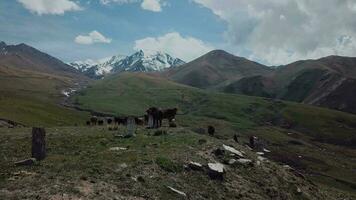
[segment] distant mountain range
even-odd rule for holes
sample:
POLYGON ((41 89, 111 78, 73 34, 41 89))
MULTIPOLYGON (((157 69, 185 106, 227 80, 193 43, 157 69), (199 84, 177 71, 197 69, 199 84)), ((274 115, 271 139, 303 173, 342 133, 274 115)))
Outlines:
POLYGON ((153 54, 145 54, 144 51, 140 50, 129 56, 118 55, 112 57, 106 58, 96 61, 90 60, 73 62, 68 64, 80 71, 93 78, 99 78, 107 74, 118 72, 125 72, 123 71, 132 72, 145 72, 162 71, 168 68, 172 67, 176 67, 185 64, 185 62, 179 58, 175 58, 166 53, 161 52, 157 52, 153 54))
MULTIPOLYGON (((57 88, 62 88, 83 81, 87 82, 92 78, 99 78, 109 73, 130 72, 151 72, 167 78, 179 83, 199 88, 231 93, 280 99, 325 107, 356 114, 356 58, 336 56, 330 56, 315 60, 308 60, 298 61, 284 66, 270 67, 254 62, 242 57, 238 57, 221 50, 214 50, 188 63, 162 52, 146 55, 143 51, 139 51, 129 56, 123 56, 119 55, 97 61, 74 62, 69 65, 64 63, 58 59, 25 44, 9 45, 0 41, 0 74, 7 77, 33 77, 37 79, 56 80, 57 88)), ((19 88, 33 84, 22 78, 23 86, 18 84, 19 88)), ((11 88, 9 83, 6 87, 11 88)))
POLYGON ((218 90, 223 92, 282 99, 309 104, 326 107, 356 114, 356 58, 336 56, 331 56, 315 60, 307 60, 295 62, 284 66, 274 67, 270 67, 239 57, 230 54, 221 50, 215 50, 187 64, 165 71, 163 75, 177 82, 200 88, 218 90))

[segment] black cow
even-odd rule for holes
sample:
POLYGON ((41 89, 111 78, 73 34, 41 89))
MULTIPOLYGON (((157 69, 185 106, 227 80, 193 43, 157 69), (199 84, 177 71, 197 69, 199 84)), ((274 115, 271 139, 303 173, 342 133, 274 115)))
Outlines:
POLYGON ((125 125, 127 120, 127 118, 123 117, 115 117, 114 119, 114 123, 118 125, 121 125, 119 124, 124 125, 125 125))
POLYGON ((98 119, 96 116, 92 116, 90 119, 91 125, 94 125, 92 126, 97 125, 98 119))
POLYGON ((174 109, 168 109, 162 110, 162 118, 164 119, 168 119, 169 122, 172 122, 174 120, 178 110, 177 108, 172 108, 174 109))
POLYGON ((98 125, 101 126, 105 125, 104 124, 104 120, 100 119, 98 121, 98 125))
POLYGON ((162 119, 163 115, 162 110, 156 107, 152 107, 150 108, 146 111, 147 115, 152 117, 153 121, 153 126, 149 128, 157 128, 161 127, 162 123, 162 119))
POLYGON ((113 121, 113 118, 109 117, 105 119, 107 120, 106 121, 108 125, 111 125, 113 121))

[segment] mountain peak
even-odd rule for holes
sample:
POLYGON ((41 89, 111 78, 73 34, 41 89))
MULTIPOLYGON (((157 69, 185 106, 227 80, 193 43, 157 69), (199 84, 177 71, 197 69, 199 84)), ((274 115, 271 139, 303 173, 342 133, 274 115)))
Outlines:
POLYGON ((168 54, 167 53, 158 51, 154 52, 146 52, 143 50, 139 50, 129 56, 123 56, 119 55, 99 61, 94 64, 91 64, 87 62, 80 61, 69 63, 73 67, 85 73, 89 76, 94 77, 101 77, 106 74, 116 72, 130 71, 131 72, 143 72, 162 71, 168 68, 179 66, 185 64, 185 62, 179 58, 175 58, 168 54))

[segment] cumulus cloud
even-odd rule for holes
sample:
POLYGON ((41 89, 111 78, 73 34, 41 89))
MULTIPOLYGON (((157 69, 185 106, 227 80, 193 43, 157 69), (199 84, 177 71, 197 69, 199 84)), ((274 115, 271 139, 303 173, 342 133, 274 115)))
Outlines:
POLYGON ((171 55, 182 59, 186 61, 190 61, 212 50, 213 48, 211 45, 207 44, 200 40, 193 37, 185 37, 176 32, 172 32, 158 37, 149 37, 134 41, 135 43, 134 50, 142 50, 146 53, 151 54, 149 53, 154 53, 158 51, 165 52, 171 55))
POLYGON ((72 1, 68 0, 16 0, 20 3, 28 10, 33 13, 40 15, 46 14, 61 15, 68 11, 75 11, 82 10, 82 8, 76 3, 72 1))
POLYGON ((344 0, 340 1, 330 0, 266 0, 262 1, 258 0, 193 0, 197 3, 210 9, 216 15, 227 22, 227 29, 224 35, 226 42, 239 52, 251 52, 250 58, 258 59, 268 64, 285 64, 299 59, 316 58, 333 54, 348 56, 356 56, 356 3, 352 0, 344 0))
POLYGON ((74 41, 79 44, 88 45, 90 45, 96 43, 111 43, 112 40, 109 38, 107 38, 104 36, 99 32, 95 30, 86 35, 78 35, 75 39, 74 41))
POLYGON ((125 4, 130 3, 134 3, 141 2, 141 8, 145 10, 148 10, 154 12, 160 12, 162 11, 162 7, 166 4, 161 0, 100 0, 100 3, 106 5, 111 4, 109 3, 125 4))

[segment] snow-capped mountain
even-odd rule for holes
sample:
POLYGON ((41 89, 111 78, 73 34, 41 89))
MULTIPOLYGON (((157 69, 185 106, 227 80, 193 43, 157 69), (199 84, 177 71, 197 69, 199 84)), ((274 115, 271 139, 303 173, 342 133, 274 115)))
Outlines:
POLYGON ((135 72, 144 72, 161 71, 168 68, 178 66, 186 63, 179 58, 175 58, 166 53, 161 52, 157 52, 149 54, 146 54, 141 50, 129 56, 125 56, 119 55, 108 58, 100 59, 102 60, 94 61, 89 59, 85 61, 77 61, 68 64, 91 77, 101 77, 107 74, 115 72, 122 72, 126 71, 135 72))

